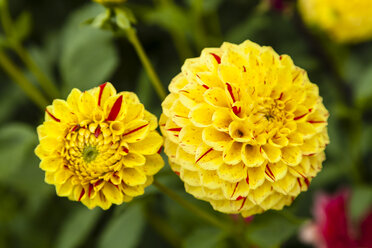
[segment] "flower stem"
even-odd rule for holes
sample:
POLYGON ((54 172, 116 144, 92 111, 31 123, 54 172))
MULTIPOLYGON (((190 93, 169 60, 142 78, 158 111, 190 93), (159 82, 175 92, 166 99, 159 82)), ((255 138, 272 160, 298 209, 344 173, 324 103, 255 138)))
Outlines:
MULTIPOLYGON (((34 61, 31 56, 28 52, 22 45, 20 40, 12 38, 14 39, 9 39, 9 43, 10 47, 15 51, 39 82, 44 91, 53 99, 59 97, 59 92, 57 88, 53 82, 48 78, 34 61)), ((5 0, 0 8, 1 12, 0 16, 4 32, 8 38, 12 37, 12 32, 14 32, 15 27, 14 27, 6 0, 5 0)))
POLYGON ((48 101, 46 99, 36 87, 32 85, 30 81, 25 77, 20 68, 17 67, 7 56, 0 48, 0 65, 13 81, 22 88, 22 89, 31 100, 43 110, 44 110, 47 105, 48 105, 48 101))
POLYGON ((132 43, 149 77, 152 84, 160 99, 160 100, 164 100, 166 96, 166 92, 161 82, 152 65, 143 48, 140 42, 136 33, 136 29, 131 28, 130 29, 126 31, 128 40, 132 43))
POLYGON ((222 222, 213 215, 212 215, 205 211, 199 208, 193 204, 187 201, 180 196, 175 192, 162 184, 155 180, 154 180, 153 184, 162 192, 168 196, 186 209, 198 216, 206 221, 223 230, 230 232, 230 230, 229 226, 222 222))

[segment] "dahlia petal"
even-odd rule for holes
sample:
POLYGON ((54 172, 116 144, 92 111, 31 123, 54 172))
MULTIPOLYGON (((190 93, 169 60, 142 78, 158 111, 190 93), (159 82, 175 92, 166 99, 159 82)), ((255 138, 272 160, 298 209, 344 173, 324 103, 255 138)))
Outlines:
POLYGON ((136 104, 127 104, 126 108, 128 109, 126 112, 123 122, 128 123, 132 121, 137 119, 141 119, 144 117, 144 113, 145 109, 143 105, 138 103, 136 104), (131 111, 128 111, 129 110, 131 111))
POLYGON ((157 132, 151 131, 146 137, 146 138, 140 141, 135 143, 129 144, 129 150, 132 151, 143 154, 144 155, 150 155, 156 153, 160 148, 163 144, 163 138, 157 132))
POLYGON ((50 152, 58 149, 61 145, 59 141, 55 138, 51 137, 47 136, 49 137, 45 137, 41 139, 40 140, 40 146, 41 146, 43 150, 48 151, 50 152))
POLYGON ((294 146, 302 145, 304 142, 303 138, 301 134, 297 132, 294 132, 290 133, 287 137, 288 140, 290 145, 296 145, 294 146))
POLYGON ((68 96, 66 101, 70 108, 73 109, 78 109, 79 105, 80 97, 82 93, 81 92, 81 91, 75 88, 74 88, 68 96))
POLYGON ((276 207, 278 204, 278 202, 282 200, 283 196, 282 194, 274 193, 266 197, 259 205, 265 210, 271 209, 276 207))
POLYGON ((295 185, 296 183, 297 185, 297 179, 290 174, 288 172, 287 174, 283 179, 279 180, 276 181, 272 183, 273 188, 278 192, 284 194, 284 195, 288 195, 289 193, 295 185))
POLYGON ((188 170, 192 171, 196 171, 200 168, 199 167, 195 162, 195 156, 191 154, 188 153, 182 149, 183 148, 179 146, 177 149, 176 154, 175 160, 177 160, 178 164, 182 166, 188 170))
POLYGON ((290 165, 297 165, 301 162, 302 158, 302 153, 300 148, 296 147, 285 147, 281 149, 282 155, 282 161, 287 164, 290 165))
POLYGON ((123 171, 123 179, 124 183, 130 186, 135 186, 140 185, 145 183, 147 179, 145 175, 139 172, 137 169, 133 168, 124 168, 123 171))
POLYGON ((64 184, 67 180, 68 179, 72 176, 72 174, 69 170, 65 169, 61 169, 63 170, 59 170, 55 172, 54 177, 54 181, 58 184, 64 184))
POLYGON ((261 166, 259 167, 254 167, 248 168, 249 184, 250 189, 255 189, 261 185, 265 182, 265 167, 261 166))
POLYGON ((62 166, 63 166, 63 159, 59 157, 47 157, 41 161, 40 165, 39 165, 41 169, 45 171, 49 171, 51 172, 55 171, 62 166))
POLYGON ((76 115, 70 108, 66 101, 65 101, 57 99, 53 101, 53 104, 54 114, 59 117, 59 118, 62 122, 71 123, 75 123, 78 121, 78 117, 76 115))
POLYGON ((271 185, 266 183, 257 187, 256 189, 251 191, 248 195, 249 200, 258 205, 260 205, 267 197, 273 193, 272 188, 271 190, 271 185))
POLYGON ((127 142, 130 143, 132 143, 137 142, 142 140, 148 135, 149 131, 149 124, 147 121, 143 120, 136 120, 131 122, 126 125, 125 130, 122 136, 122 139, 127 142))
POLYGON ((84 117, 88 119, 92 119, 92 114, 94 110, 95 102, 95 100, 93 96, 90 92, 86 91, 85 92, 81 94, 80 98, 77 103, 80 112, 84 117))
POLYGON ((163 114, 169 117, 172 115, 170 111, 170 110, 174 103, 178 98, 176 95, 171 94, 167 96, 164 100, 161 105, 162 105, 163 110, 163 114))
POLYGON ((146 162, 143 167, 143 171, 146 175, 150 176, 154 175, 164 166, 164 162, 160 154, 153 154, 151 155, 147 155, 145 156, 146 160, 146 162))
POLYGON ((201 182, 206 187, 210 189, 219 189, 220 187, 223 183, 223 181, 218 177, 217 172, 216 170, 203 170, 200 172, 201 182))
POLYGON ((240 163, 235 165, 223 164, 217 169, 217 173, 220 178, 226 181, 228 181, 232 183, 241 181, 242 180, 246 178, 247 172, 247 167, 242 163, 240 163))
POLYGON ((148 121, 149 125, 149 130, 151 131, 155 130, 158 126, 158 122, 157 117, 146 110, 145 109, 143 119, 147 121, 148 121))
POLYGON ((231 141, 225 148, 223 151, 223 161, 228 164, 232 164, 232 165, 240 163, 241 159, 242 159, 241 154, 242 147, 242 143, 231 141))
MULTIPOLYGON (((238 85, 242 80, 241 73, 242 75, 242 70, 237 67, 233 65, 222 64, 219 66, 218 73, 220 78, 222 82, 231 84, 232 85, 238 85)), ((231 97, 229 101, 234 102, 229 92, 227 92, 229 96, 231 97)), ((235 91, 233 93, 236 100, 238 96, 235 91)), ((226 88, 227 91, 229 90, 226 88)))
POLYGON ((266 145, 261 146, 260 151, 263 157, 264 157, 271 163, 275 163, 279 161, 282 157, 283 156, 280 148, 274 146, 269 144, 264 144, 266 145))
POLYGON ((181 167, 180 174, 181 179, 185 181, 186 182, 191 186, 199 186, 201 185, 200 180, 200 176, 199 178, 198 172, 192 171, 182 168, 181 167))
POLYGON ((210 146, 214 148, 212 149, 219 151, 223 151, 228 145, 232 140, 230 136, 228 134, 219 131, 213 127, 208 127, 204 129, 202 133, 202 138, 205 143, 210 146))
POLYGON ((207 89, 211 88, 220 87, 224 84, 220 81, 220 79, 215 73, 207 72, 201 72, 197 74, 197 76, 200 80, 200 83, 201 81, 203 87, 207 89))
POLYGON ((213 124, 214 127, 218 130, 224 132, 229 131, 229 127, 232 120, 231 114, 229 110, 225 108, 218 108, 214 113, 212 118, 213 124))
POLYGON ((244 163, 247 167, 255 167, 259 166, 263 164, 265 160, 263 156, 261 155, 259 146, 254 146, 247 144, 242 146, 242 159, 244 163))
POLYGON ((270 167, 269 168, 275 179, 274 181, 279 180, 280 180, 286 176, 288 170, 288 166, 281 161, 280 161, 274 164, 268 164, 266 168, 270 167))
POLYGON ((169 91, 172 93, 176 93, 188 84, 188 82, 182 75, 182 73, 180 73, 174 77, 169 85, 169 91))
POLYGON ((205 187, 199 187, 201 188, 203 193, 203 197, 206 198, 213 200, 224 200, 223 194, 222 190, 218 188, 216 189, 212 189, 205 187))
POLYGON ((208 170, 214 170, 216 169, 223 164, 222 153, 223 152, 216 151, 212 148, 202 143, 203 144, 200 144, 196 151, 195 156, 195 163, 199 165, 202 168, 208 170))
POLYGON ((247 142, 251 141, 252 137, 251 129, 249 127, 246 123, 239 121, 234 121, 230 123, 229 128, 229 134, 235 141, 240 142, 247 142))
POLYGON ((141 195, 145 194, 144 193, 144 188, 140 186, 131 186, 123 185, 123 188, 122 188, 126 196, 127 195, 131 197, 135 197, 141 195))
POLYGON ((184 106, 180 100, 176 100, 172 106, 171 109, 172 113, 173 111, 172 119, 174 123, 178 126, 183 127, 191 124, 190 120, 189 115, 190 110, 188 108, 184 106))
POLYGON ((225 91, 223 89, 215 87, 216 88, 211 88, 206 91, 203 95, 204 98, 207 103, 215 107, 228 107, 228 101, 226 97, 225 91))
POLYGON ((102 189, 102 192, 105 196, 107 200, 111 202, 116 204, 120 204, 122 201, 122 194, 121 194, 119 189, 114 186, 114 185, 110 183, 106 183, 102 189))
POLYGON ((191 110, 188 117, 190 118, 190 120, 195 126, 200 127, 204 127, 208 126, 212 124, 212 118, 214 111, 214 110, 210 105, 206 104, 199 104, 194 107, 191 110))
POLYGON ((199 145, 203 142, 202 139, 202 129, 189 125, 190 126, 183 127, 179 134, 179 138, 182 148, 187 152, 193 154, 195 154, 199 145))
POLYGON ((289 141, 288 137, 282 136, 278 137, 274 137, 269 140, 269 144, 273 146, 278 147, 280 148, 288 145, 289 141))
POLYGON ((146 161, 145 157, 141 154, 139 153, 133 152, 130 150, 128 154, 122 158, 122 161, 125 166, 130 168, 138 166, 140 166, 144 165, 146 161))
POLYGON ((58 196, 68 196, 73 192, 74 186, 71 182, 67 181, 65 183, 57 185, 56 187, 56 191, 58 196))
POLYGON ((313 137, 311 138, 306 140, 300 147, 301 150, 304 155, 309 155, 313 154, 318 153, 320 149, 319 144, 318 137, 313 137))

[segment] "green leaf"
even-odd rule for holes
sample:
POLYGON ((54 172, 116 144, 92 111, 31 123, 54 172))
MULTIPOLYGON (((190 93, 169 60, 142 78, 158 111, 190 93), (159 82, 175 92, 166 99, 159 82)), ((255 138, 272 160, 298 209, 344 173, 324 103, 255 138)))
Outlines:
POLYGON ((90 17, 100 13, 100 8, 94 7, 97 5, 89 6, 77 11, 70 17, 69 22, 64 32, 62 51, 59 65, 65 89, 65 93, 70 92, 71 89, 76 87, 82 90, 86 90, 96 86, 106 81, 109 81, 111 76, 117 67, 119 62, 118 53, 113 43, 111 33, 96 29, 92 27, 80 25, 82 22, 90 17))
POLYGON ((0 181, 6 180, 10 176, 18 170, 25 158, 25 156, 30 148, 34 146, 36 139, 35 131, 29 126, 24 124, 13 123, 0 127, 0 181))
POLYGON ((29 36, 30 33, 32 28, 32 17, 30 12, 26 11, 23 11, 18 17, 14 23, 13 31, 12 36, 14 36, 13 38, 19 41, 22 41, 29 36))
POLYGON ((349 205, 349 213, 352 220, 356 222, 359 222, 361 218, 363 218, 365 214, 369 211, 372 205, 372 189, 371 187, 363 186, 358 186, 360 187, 355 187, 352 193, 349 205))
POLYGON ((203 228, 198 228, 193 231, 185 240, 184 244, 184 248, 210 248, 225 247, 225 244, 221 241, 226 237, 226 233, 218 229, 209 227, 201 227, 203 228))
POLYGON ((144 217, 141 205, 133 204, 126 209, 121 215, 117 216, 114 215, 113 217, 107 225, 101 237, 100 238, 98 247, 103 248, 109 247, 112 248, 129 248, 136 247, 140 239, 144 225, 144 217))
POLYGON ((246 232, 246 237, 250 242, 255 244, 259 247, 263 248, 278 247, 284 242, 289 239, 292 235, 296 233, 298 227, 300 222, 298 221, 290 220, 282 215, 278 213, 274 212, 267 212, 261 215, 255 216, 253 221, 248 225, 246 232))
POLYGON ((85 207, 81 207, 83 208, 79 208, 68 217, 64 223, 61 231, 57 239, 57 248, 70 248, 77 247, 82 244, 82 243, 94 228, 96 223, 101 215, 102 211, 98 209, 90 210, 85 207))
POLYGON ((355 95, 356 103, 362 108, 371 106, 372 94, 372 65, 365 70, 364 74, 360 76, 360 80, 355 86, 355 95))

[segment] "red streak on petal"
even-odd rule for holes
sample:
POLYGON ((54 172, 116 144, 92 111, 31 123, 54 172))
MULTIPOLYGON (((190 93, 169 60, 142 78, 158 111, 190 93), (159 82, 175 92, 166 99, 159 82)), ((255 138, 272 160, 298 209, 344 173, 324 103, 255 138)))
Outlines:
POLYGON ((200 160, 210 152, 214 149, 212 148, 209 149, 209 150, 205 152, 202 156, 197 159, 195 163, 199 162, 200 160))
POLYGON ((101 129, 100 126, 97 126, 97 127, 94 134, 94 135, 97 139, 98 137, 101 133, 101 129))
POLYGON ((308 178, 305 178, 304 181, 306 184, 308 188, 310 184, 310 182, 308 178))
POLYGON ((246 72, 246 68, 247 67, 243 66, 243 71, 246 72))
POLYGON ((202 85, 205 89, 209 89, 210 88, 206 85, 204 84, 202 85))
POLYGON ((313 109, 311 108, 307 111, 312 112, 313 109))
POLYGON ((237 106, 233 106, 233 108, 232 108, 235 115, 239 115, 237 114, 241 113, 241 107, 238 108, 237 106))
POLYGON ((175 115, 175 117, 187 119, 189 119, 189 117, 182 116, 178 115, 175 115))
POLYGON ((282 55, 281 56, 280 54, 279 59, 282 60, 282 55))
POLYGON ((314 156, 316 154, 314 153, 310 153, 312 154, 303 155, 306 156, 314 156))
POLYGON ((273 181, 275 181, 275 176, 268 165, 266 165, 267 172, 266 170, 265 172, 273 181))
POLYGON ((246 183, 249 185, 249 176, 247 171, 246 183))
POLYGON ((260 148, 260 152, 262 155, 263 152, 262 145, 260 148))
POLYGON ((180 176, 180 172, 176 171, 174 171, 176 175, 180 176))
POLYGON ((167 129, 167 131, 170 131, 179 132, 183 129, 181 128, 170 128, 172 129, 167 129))
POLYGON ((228 83, 226 83, 227 87, 228 90, 231 97, 233 101, 234 102, 235 102, 235 98, 233 94, 233 90, 231 85, 228 83))
POLYGON ((157 152, 159 154, 161 154, 163 147, 162 145, 157 152))
POLYGON ((108 117, 107 117, 106 121, 114 121, 118 115, 120 111, 122 103, 123 97, 121 94, 115 102, 112 108, 111 109, 111 110, 108 117))
POLYGON ((93 188, 93 185, 89 184, 88 196, 90 199, 91 192, 93 188))
POLYGON ((99 86, 100 88, 98 99, 98 105, 99 107, 101 103, 101 99, 102 95, 104 89, 107 84, 107 82, 99 86))
POLYGON ((77 125, 73 127, 70 131, 71 132, 77 131, 80 127, 80 126, 78 123, 77 125))
POLYGON ((145 127, 149 125, 150 124, 146 124, 144 125, 139 127, 124 134, 122 135, 125 136, 135 132, 140 130, 145 127))
POLYGON ((55 121, 60 122, 60 119, 57 118, 46 109, 45 111, 46 111, 49 116, 55 120, 55 121))
POLYGON ((238 196, 236 200, 238 201, 239 200, 244 199, 246 198, 242 196, 238 196))
POLYGON ((78 201, 81 201, 82 197, 84 196, 85 192, 84 188, 83 188, 79 197, 78 201))
POLYGON ((326 121, 311 121, 311 120, 306 122, 313 124, 322 123, 326 123, 326 121))
POLYGON ((98 181, 94 184, 95 187, 99 185, 104 181, 100 180, 98 181))
POLYGON ((300 116, 294 117, 293 121, 294 120, 298 120, 302 118, 308 114, 309 113, 306 113, 300 116))
POLYGON ((179 93, 183 93, 181 92, 185 93, 189 93, 189 91, 183 90, 179 90, 179 93))
POLYGON ((241 206, 238 211, 240 211, 243 207, 247 198, 244 198, 244 199, 241 206))
POLYGON ((281 96, 277 99, 280 100, 281 100, 283 96, 283 92, 279 95, 281 96))
POLYGON ((129 153, 129 149, 125 147, 122 148, 125 153, 129 153))
POLYGON ((234 195, 237 188, 239 184, 239 182, 237 182, 231 196, 232 198, 233 196, 234 195))
POLYGON ((300 187, 301 188, 302 188, 302 184, 301 183, 300 178, 297 178, 298 183, 300 187))
POLYGON ((298 77, 300 73, 298 73, 293 79, 292 81, 294 82, 298 77))
POLYGON ((221 58, 219 56, 214 53, 210 53, 216 60, 219 65, 221 62, 221 58))

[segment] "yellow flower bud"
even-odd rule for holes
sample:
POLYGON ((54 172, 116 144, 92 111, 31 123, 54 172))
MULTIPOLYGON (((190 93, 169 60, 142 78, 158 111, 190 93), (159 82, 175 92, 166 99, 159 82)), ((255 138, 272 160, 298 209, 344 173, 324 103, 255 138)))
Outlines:
POLYGON ((299 0, 299 9, 305 22, 309 25, 315 26, 329 34, 330 37, 334 40, 341 43, 356 43, 372 39, 372 1, 368 0, 299 0))
POLYGON ((52 105, 46 107, 45 122, 37 128, 40 143, 35 150, 36 155, 41 159, 40 168, 45 171, 45 181, 49 184, 55 184, 57 195, 66 197, 74 201, 80 201, 89 208, 100 207, 107 210, 111 205, 131 201, 133 197, 144 194, 144 188, 152 183, 153 177, 163 166, 163 161, 158 152, 164 142, 157 130, 157 120, 155 116, 145 110, 135 94, 130 92, 123 92, 117 93, 114 87, 109 82, 100 86, 84 92, 73 89, 66 100, 54 100, 52 105))
POLYGON ((312 179, 321 170, 322 162, 325 158, 324 150, 329 141, 327 131, 327 119, 329 115, 323 104, 316 85, 310 82, 305 71, 294 65, 290 57, 286 55, 279 56, 271 47, 262 47, 250 41, 246 41, 239 45, 225 43, 219 48, 205 48, 200 57, 186 60, 181 73, 174 78, 169 86, 170 93, 162 104, 163 113, 160 119, 160 127, 165 139, 164 147, 172 168, 185 184, 186 191, 197 198, 210 202, 214 209, 226 213, 240 213, 245 217, 271 209, 282 209, 284 205, 289 205, 300 192, 307 190, 312 179))

